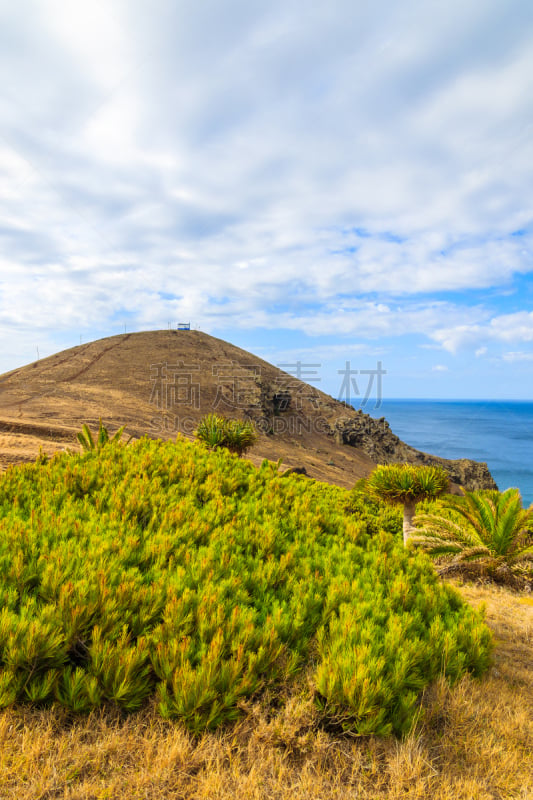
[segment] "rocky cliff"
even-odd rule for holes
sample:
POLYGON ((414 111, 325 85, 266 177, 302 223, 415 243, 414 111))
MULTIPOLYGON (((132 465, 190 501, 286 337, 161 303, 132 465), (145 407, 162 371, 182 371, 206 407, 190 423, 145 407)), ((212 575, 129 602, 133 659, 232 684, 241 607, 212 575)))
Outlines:
POLYGON ((405 443, 394 434, 385 418, 375 419, 356 410, 354 415, 339 418, 335 423, 333 433, 343 444, 363 450, 376 463, 384 463, 406 462, 415 464, 438 465, 444 467, 450 476, 452 482, 469 490, 490 489, 498 489, 486 463, 473 461, 468 459, 448 460, 419 451, 405 443))

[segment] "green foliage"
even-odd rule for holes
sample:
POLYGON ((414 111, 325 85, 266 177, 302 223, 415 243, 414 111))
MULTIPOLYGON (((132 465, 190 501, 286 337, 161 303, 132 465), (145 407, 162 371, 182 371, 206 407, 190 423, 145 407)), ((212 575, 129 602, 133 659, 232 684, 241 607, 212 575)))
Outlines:
POLYGON ((403 504, 403 541, 406 546, 414 531, 413 520, 416 504, 422 500, 434 499, 448 490, 449 480, 447 473, 441 467, 427 466, 417 466, 406 464, 391 464, 378 466, 364 482, 364 486, 370 496, 392 504, 403 504))
POLYGON ((230 451, 239 455, 243 454, 256 443, 257 437, 253 423, 250 421, 245 421, 238 419, 232 419, 226 421, 226 440, 225 445, 230 451))
POLYGON ((80 667, 75 667, 69 666, 64 669, 58 682, 56 690, 56 696, 61 704, 76 713, 87 713, 100 705, 103 699, 103 691, 96 677, 88 673, 80 667))
POLYGON ((165 443, 142 439, 125 448, 116 440, 75 455, 63 451, 45 462, 11 468, 0 476, 0 708, 17 702, 59 703, 77 713, 86 713, 107 701, 131 712, 155 698, 162 716, 182 720, 195 734, 238 718, 244 701, 260 694, 285 696, 284 686, 307 675, 324 719, 356 734, 407 732, 417 711, 422 688, 443 673, 452 682, 467 670, 479 675, 487 665, 491 637, 482 620, 450 589, 440 584, 425 553, 404 551, 398 536, 399 512, 342 489, 278 473, 278 466, 265 461, 259 469, 223 449, 210 450, 183 440, 165 443))
POLYGON ((197 439, 207 446, 209 449, 213 450, 224 445, 226 437, 225 422, 225 418, 219 415, 213 413, 203 417, 194 433, 197 439))
POLYGON ((238 419, 229 419, 213 413, 207 415, 201 420, 195 433, 196 438, 212 450, 223 447, 242 456, 258 439, 252 422, 238 419))
POLYGON ((462 496, 449 496, 440 502, 434 510, 418 514, 415 520, 421 529, 415 541, 430 553, 437 556, 448 556, 456 562, 479 562, 492 570, 504 565, 511 569, 526 561, 533 562, 533 506, 528 509, 523 508, 519 489, 512 488, 502 493, 495 490, 476 492, 467 492, 462 496))
POLYGON ((77 434, 78 440, 84 451, 100 451, 102 447, 111 442, 117 442, 121 440, 125 426, 120 427, 111 439, 107 429, 103 424, 100 418, 98 434, 95 442, 92 434, 87 424, 82 425, 82 431, 77 434))
POLYGON ((368 492, 378 498, 389 502, 402 504, 410 500, 417 502, 424 499, 437 497, 448 490, 449 478, 445 470, 436 466, 419 466, 408 464, 388 464, 378 466, 366 480, 366 488, 368 492))
POLYGON ((349 494, 345 507, 345 511, 356 519, 364 521, 368 531, 373 534, 385 531, 394 535, 400 534, 402 530, 402 516, 401 509, 396 505, 383 502, 369 495, 366 489, 366 481, 363 479, 356 484, 349 494))

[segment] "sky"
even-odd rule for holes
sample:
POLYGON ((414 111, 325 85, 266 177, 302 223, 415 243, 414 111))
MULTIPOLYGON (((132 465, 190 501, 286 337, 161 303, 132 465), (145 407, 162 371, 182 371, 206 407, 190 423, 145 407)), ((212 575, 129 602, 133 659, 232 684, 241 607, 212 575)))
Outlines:
POLYGON ((294 374, 310 375, 318 389, 351 401, 394 398, 533 398, 533 3, 529 0, 319 0, 309 4, 292 0, 34 0, 0 1, 0 373, 81 343, 130 331, 165 329, 181 321, 246 349, 294 374), (370 378, 381 371, 381 398, 370 378))

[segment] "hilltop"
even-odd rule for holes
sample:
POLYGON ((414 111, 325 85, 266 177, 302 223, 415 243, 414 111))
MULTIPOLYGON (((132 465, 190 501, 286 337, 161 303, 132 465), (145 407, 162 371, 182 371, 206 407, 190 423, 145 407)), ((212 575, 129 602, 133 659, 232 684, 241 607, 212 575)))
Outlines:
POLYGON ((248 456, 256 465, 264 459, 281 460, 285 468, 305 469, 310 477, 349 487, 372 470, 376 463, 402 462, 442 464, 456 483, 472 489, 495 487, 487 465, 464 459, 450 462, 415 450, 395 436, 385 419, 377 420, 337 400, 246 351, 203 332, 164 330, 117 335, 71 348, 0 376, 0 465, 5 466, 35 459, 41 446, 48 453, 77 446, 76 435, 84 422, 96 427, 100 418, 111 432, 123 425, 130 436, 175 439, 178 433, 190 438, 200 418, 213 411, 229 417, 251 418, 259 429, 259 440, 248 456))

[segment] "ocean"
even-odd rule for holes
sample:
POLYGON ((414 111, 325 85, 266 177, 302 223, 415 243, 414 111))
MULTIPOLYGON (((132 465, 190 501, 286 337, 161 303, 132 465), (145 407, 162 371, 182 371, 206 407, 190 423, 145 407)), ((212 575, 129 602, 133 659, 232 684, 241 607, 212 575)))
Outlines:
POLYGON ((503 491, 509 487, 519 487, 525 507, 533 503, 533 401, 390 400, 386 398, 379 409, 374 409, 372 401, 362 410, 376 418, 385 417, 389 423, 392 431, 408 444, 427 453, 450 459, 466 458, 486 462, 500 490, 503 491))

